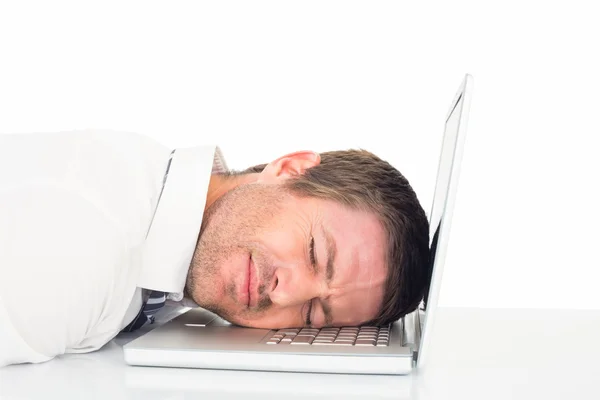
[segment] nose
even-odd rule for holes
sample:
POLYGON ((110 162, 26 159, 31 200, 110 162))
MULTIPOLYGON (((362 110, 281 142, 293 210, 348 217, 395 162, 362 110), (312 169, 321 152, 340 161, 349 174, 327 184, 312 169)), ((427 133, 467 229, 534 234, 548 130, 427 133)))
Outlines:
POLYGON ((271 291, 269 295, 272 302, 282 307, 287 307, 302 304, 314 298, 322 295, 322 285, 318 277, 313 274, 311 270, 312 267, 302 264, 295 264, 276 268, 271 283, 271 291))

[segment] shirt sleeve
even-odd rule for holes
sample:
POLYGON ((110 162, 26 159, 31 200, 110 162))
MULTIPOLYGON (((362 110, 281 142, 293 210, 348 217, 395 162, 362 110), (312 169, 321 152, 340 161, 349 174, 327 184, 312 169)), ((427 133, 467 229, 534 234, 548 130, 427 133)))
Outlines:
POLYGON ((112 135, 99 132, 81 135, 70 133, 59 134, 11 135, 0 137, 0 365, 42 362, 64 353, 93 351, 101 347, 117 334, 135 290, 136 252, 146 233, 162 175, 155 172, 164 169, 164 162, 145 160, 163 160, 165 151, 161 147, 150 145, 133 135, 112 135))
POLYGON ((8 337, 10 326, 12 340, 6 337, 0 338, 6 355, 0 354, 0 363, 31 362, 48 359, 63 353, 69 348, 75 347, 103 319, 103 307, 109 299, 114 277, 121 267, 125 268, 126 254, 122 239, 113 222, 88 200, 63 188, 37 184, 2 193, 0 200, 0 297, 4 312, 2 324, 8 337), (11 349, 23 348, 25 352, 13 354, 11 349))

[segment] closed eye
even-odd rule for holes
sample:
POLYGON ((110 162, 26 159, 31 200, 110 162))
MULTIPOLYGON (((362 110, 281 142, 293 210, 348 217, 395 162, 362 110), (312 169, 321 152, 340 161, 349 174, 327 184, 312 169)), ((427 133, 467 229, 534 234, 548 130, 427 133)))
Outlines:
POLYGON ((305 319, 305 326, 310 327, 312 323, 311 319, 311 315, 313 302, 312 300, 308 302, 308 308, 305 319))
POLYGON ((310 249, 309 253, 310 259, 311 264, 316 271, 316 259, 315 254, 314 237, 311 237, 310 244, 310 249))
MULTIPOLYGON (((309 254, 310 262, 314 272, 317 273, 316 259, 315 254, 315 248, 314 237, 311 236, 309 246, 309 254)), ((305 316, 304 317, 305 326, 311 326, 312 322, 311 319, 311 314, 313 306, 313 299, 307 302, 308 308, 305 316)))

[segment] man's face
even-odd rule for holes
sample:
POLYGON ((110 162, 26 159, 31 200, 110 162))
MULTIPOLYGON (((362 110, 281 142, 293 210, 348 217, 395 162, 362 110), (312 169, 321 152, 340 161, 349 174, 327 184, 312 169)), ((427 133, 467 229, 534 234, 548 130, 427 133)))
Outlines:
POLYGON ((188 290, 200 305, 215 312, 230 322, 245 326, 270 329, 305 326, 308 315, 313 327, 327 326, 357 325, 375 317, 380 309, 387 272, 385 265, 386 238, 381 225, 373 214, 349 209, 332 201, 292 195, 276 183, 254 183, 240 186, 226 193, 207 210, 192 266, 193 279, 188 281, 188 290))

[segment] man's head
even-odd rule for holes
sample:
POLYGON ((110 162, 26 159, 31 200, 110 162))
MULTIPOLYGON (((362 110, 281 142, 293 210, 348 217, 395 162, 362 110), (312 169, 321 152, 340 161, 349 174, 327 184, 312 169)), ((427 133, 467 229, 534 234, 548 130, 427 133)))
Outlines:
POLYGON ((424 295, 430 276, 428 257, 428 224, 426 216, 407 180, 393 167, 369 152, 349 150, 322 153, 298 152, 282 157, 266 165, 256 166, 241 173, 221 177, 222 187, 217 199, 207 206, 185 291, 200 305, 239 325, 264 328, 301 327, 309 323, 313 326, 375 324, 388 323, 415 309, 424 295))

